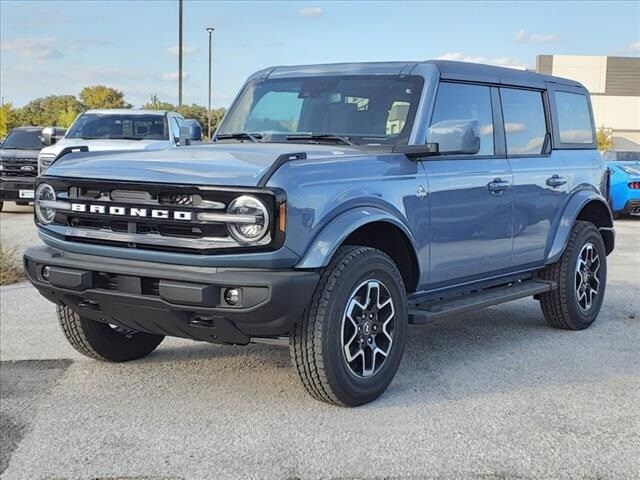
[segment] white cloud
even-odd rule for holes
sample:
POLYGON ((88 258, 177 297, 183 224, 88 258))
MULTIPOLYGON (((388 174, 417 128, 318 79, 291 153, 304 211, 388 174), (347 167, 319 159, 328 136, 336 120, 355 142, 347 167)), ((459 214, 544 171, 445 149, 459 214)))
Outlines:
POLYGON ((524 124, 522 123, 512 123, 508 122, 504 124, 505 132, 508 133, 516 133, 524 131, 526 129, 524 124))
POLYGON ((41 60, 59 58, 63 56, 58 49, 54 47, 55 39, 50 37, 39 38, 29 37, 24 37, 2 42, 0 49, 6 52, 13 52, 23 58, 37 60, 41 60))
POLYGON ((628 46, 628 50, 632 52, 640 52, 640 41, 638 41, 633 43, 628 46))
POLYGON ((439 60, 448 60, 475 63, 480 63, 501 66, 525 70, 525 68, 523 64, 517 61, 508 57, 489 58, 480 56, 474 56, 466 55, 460 52, 450 52, 436 58, 439 60))
POLYGON ((302 16, 309 17, 318 17, 323 15, 323 9, 319 7, 306 7, 299 10, 299 14, 302 16))
MULTIPOLYGON (((184 46, 183 44, 182 50, 184 55, 195 53, 197 50, 197 48, 193 46, 184 46)), ((175 45, 175 46, 168 47, 165 51, 166 53, 177 56, 179 53, 179 46, 175 45)))
MULTIPOLYGON (((167 72, 169 73, 164 73, 161 75, 161 79, 165 81, 173 81, 178 80, 179 76, 178 72, 167 72)), ((188 78, 189 76, 188 72, 183 72, 182 75, 183 80, 188 78)))
POLYGON ((552 42, 557 39, 557 34, 546 34, 532 33, 528 33, 524 30, 520 30, 515 34, 514 40, 519 43, 534 44, 543 44, 552 42))

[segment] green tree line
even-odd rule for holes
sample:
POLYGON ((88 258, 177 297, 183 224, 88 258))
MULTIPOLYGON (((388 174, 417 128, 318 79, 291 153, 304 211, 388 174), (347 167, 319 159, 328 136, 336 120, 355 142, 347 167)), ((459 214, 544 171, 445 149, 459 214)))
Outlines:
MULTIPOLYGON (((4 137, 12 128, 20 126, 56 126, 68 128, 79 114, 90 109, 113 108, 132 108, 132 105, 126 102, 123 93, 117 89, 100 85, 84 87, 77 97, 73 95, 53 95, 32 100, 22 107, 16 108, 10 103, 4 103, 0 108, 0 138, 4 137)), ((179 111, 185 118, 192 118, 198 120, 203 128, 203 135, 208 139, 211 132, 207 131, 208 123, 207 108, 196 104, 177 106, 161 101, 156 95, 152 95, 149 102, 141 108, 149 109, 179 111)), ((212 132, 224 114, 226 109, 221 108, 212 110, 212 132)))

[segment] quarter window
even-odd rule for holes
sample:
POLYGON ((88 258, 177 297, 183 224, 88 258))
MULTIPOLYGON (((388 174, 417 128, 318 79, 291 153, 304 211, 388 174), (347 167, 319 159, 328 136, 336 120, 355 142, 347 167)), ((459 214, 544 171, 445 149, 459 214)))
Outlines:
POLYGON ((555 100, 559 126, 559 134, 561 143, 579 143, 590 144, 594 142, 591 118, 586 95, 559 91, 555 91, 555 100))
POLYGON ((490 88, 485 86, 448 83, 441 83, 439 87, 427 139, 427 143, 438 143, 440 152, 444 154, 488 155, 494 155, 494 137, 493 118, 490 88))
POLYGON ((535 91, 501 88, 500 93, 501 97, 506 140, 507 154, 514 155, 537 155, 541 154, 547 132, 542 93, 535 91))

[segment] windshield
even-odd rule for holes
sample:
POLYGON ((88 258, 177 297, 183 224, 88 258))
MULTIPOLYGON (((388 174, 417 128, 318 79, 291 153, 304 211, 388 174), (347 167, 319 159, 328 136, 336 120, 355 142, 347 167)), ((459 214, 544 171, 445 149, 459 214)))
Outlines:
POLYGON ((36 150, 42 149, 44 145, 41 143, 40 137, 43 129, 13 129, 8 135, 2 145, 2 149, 36 150))
POLYGON ((400 76, 378 75, 374 76, 329 76, 279 79, 262 79, 249 82, 232 107, 216 136, 249 133, 263 141, 328 141, 330 137, 321 138, 321 136, 338 136, 357 144, 407 144, 412 127, 424 79, 416 76, 400 76))
POLYGON ((79 117, 69 130, 65 138, 96 139, 119 139, 142 140, 169 140, 167 121, 164 114, 155 115, 151 114, 109 114, 85 113, 79 117))
POLYGON ((604 153, 604 159, 607 161, 623 161, 636 162, 640 161, 640 151, 636 152, 637 151, 608 151, 604 153))

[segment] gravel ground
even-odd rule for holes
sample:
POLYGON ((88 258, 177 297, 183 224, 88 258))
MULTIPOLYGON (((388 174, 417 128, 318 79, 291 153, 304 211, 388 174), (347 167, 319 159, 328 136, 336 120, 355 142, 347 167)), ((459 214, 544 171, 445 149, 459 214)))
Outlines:
MULTIPOLYGON (((3 436, 11 437, 11 447, 2 449, 2 479, 140 479, 311 478, 640 479, 640 269, 640 219, 617 221, 618 245, 610 259, 608 291, 601 316, 591 329, 581 332, 558 331, 546 327, 536 301, 524 300, 494 307, 467 316, 422 327, 412 327, 403 364, 386 394, 378 402, 356 409, 340 409, 315 402, 303 391, 290 367, 287 348, 265 346, 231 347, 168 339, 148 358, 126 364, 103 364, 79 356, 66 343, 56 323, 53 306, 40 297, 27 282, 0 288, 0 345, 3 436)), ((37 243, 30 214, 2 213, 0 234, 19 246, 37 243)))

